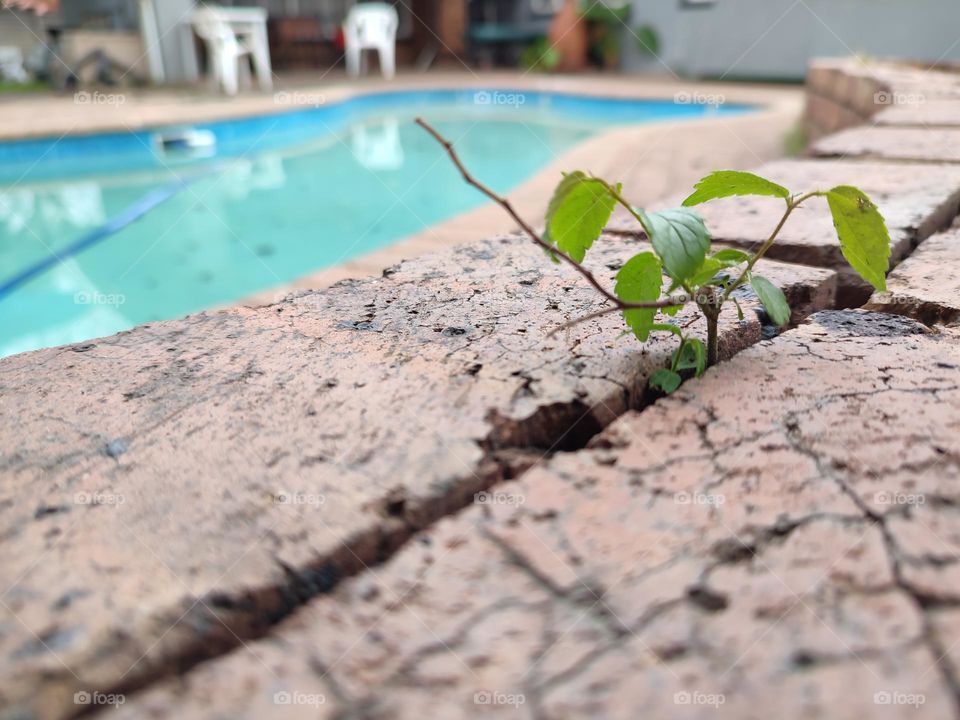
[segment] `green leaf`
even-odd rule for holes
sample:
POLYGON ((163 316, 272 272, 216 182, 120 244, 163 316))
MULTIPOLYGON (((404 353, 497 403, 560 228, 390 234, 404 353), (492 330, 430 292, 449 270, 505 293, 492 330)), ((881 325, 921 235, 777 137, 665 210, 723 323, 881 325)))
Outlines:
POLYGON ((689 285, 694 288, 703 286, 707 284, 716 276, 718 272, 726 267, 723 263, 711 258, 705 258, 701 266, 689 281, 689 285))
POLYGON ((715 199, 736 196, 752 195, 757 196, 771 196, 786 199, 790 198, 790 191, 779 185, 754 174, 746 172, 734 171, 717 171, 707 176, 695 185, 695 192, 683 201, 683 206, 688 207, 700 204, 715 199))
POLYGON ((653 388, 658 389, 667 394, 673 393, 682 384, 682 379, 680 375, 673 371, 665 368, 660 368, 652 374, 649 381, 649 385, 653 388))
POLYGON ((699 377, 703 375, 707 367, 707 362, 706 347, 699 339, 693 338, 692 340, 696 358, 696 376, 699 377))
POLYGON ((838 186, 827 192, 827 198, 839 239, 843 255, 860 276, 877 290, 886 291, 886 273, 889 269, 890 239, 884 219, 878 209, 861 190, 848 186, 838 186))
POLYGON ((746 319, 742 308, 740 304, 736 298, 730 298, 733 302, 737 310, 738 318, 739 321, 742 322, 746 319))
POLYGON ((683 337, 682 330, 678 326, 667 323, 663 323, 661 324, 654 324, 650 327, 652 331, 658 331, 669 332, 682 339, 683 337))
POLYGON ((524 69, 532 71, 549 71, 554 69, 559 65, 562 60, 562 56, 560 52, 548 42, 546 38, 541 38, 524 49, 519 56, 519 63, 524 69))
POLYGON ((726 267, 730 267, 750 261, 750 254, 733 248, 723 248, 709 257, 721 263, 726 267))
POLYGON ((694 369, 698 377, 704 373, 706 368, 706 349, 702 342, 697 338, 687 338, 676 351, 674 361, 674 370, 679 370, 694 369))
MULTIPOLYGON (((582 262, 587 251, 598 237, 609 220, 616 202, 602 181, 587 176, 578 170, 564 176, 549 203, 546 218, 548 239, 578 262, 582 262)), ((621 186, 617 185, 618 193, 621 186)))
MULTIPOLYGON (((543 252, 550 261, 554 264, 560 264, 561 261, 558 255, 550 249, 544 248, 543 252)), ((544 238, 549 242, 549 237, 544 238)))
POLYGON ((683 208, 679 208, 660 212, 646 213, 638 211, 654 248, 659 256, 668 275, 679 283, 683 283, 701 267, 710 245, 710 237, 702 219, 696 212, 683 208))
POLYGON ((633 33, 636 39, 637 46, 642 54, 647 56, 654 57, 659 56, 660 46, 660 39, 657 31, 652 25, 644 25, 634 28, 633 33))
MULTIPOLYGON (((659 299, 663 281, 661 263, 654 253, 648 251, 640 253, 627 261, 617 274, 615 293, 621 301, 634 303, 654 302, 659 299)), ((640 341, 645 342, 649 336, 657 310, 652 308, 627 310, 623 313, 625 321, 640 341)))
MULTIPOLYGON (((671 317, 675 316, 683 309, 683 305, 674 305, 676 306, 671 306, 661 309, 662 313, 671 317)), ((672 280, 666 294, 668 297, 673 295, 680 288, 680 284, 677 280, 672 280)))
POLYGON ((778 326, 784 326, 790 321, 791 311, 783 292, 765 277, 753 275, 750 280, 751 286, 756 293, 764 307, 771 321, 778 326))

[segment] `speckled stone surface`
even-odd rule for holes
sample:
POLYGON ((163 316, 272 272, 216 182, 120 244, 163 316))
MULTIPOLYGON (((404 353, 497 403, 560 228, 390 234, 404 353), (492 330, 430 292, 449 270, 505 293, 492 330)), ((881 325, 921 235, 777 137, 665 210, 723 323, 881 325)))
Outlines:
POLYGON ((811 154, 819 157, 864 158, 945 163, 960 163, 960 129, 943 128, 857 127, 823 138, 811 147, 811 154))
MULTIPOLYGON (((225 311, 147 326, 105 339, 0 360, 0 399, 4 415, 18 421, 1 425, 0 570, 5 618, 0 639, 0 704, 33 703, 56 714, 78 689, 137 682, 180 657, 215 653, 259 631, 303 600, 385 556, 409 533, 470 502, 474 494, 552 451, 578 446, 621 413, 646 402, 648 376, 666 362, 676 343, 671 336, 660 336, 645 345, 619 336, 623 321, 615 314, 552 336, 561 323, 599 308, 596 293, 568 268, 553 266, 526 238, 506 237, 468 245, 389 268, 381 278, 345 283, 262 308, 225 311)), ((828 271, 768 263, 763 271, 784 288, 798 315, 833 304, 835 277, 828 271)), ((761 325, 746 298, 747 319, 739 322, 732 307, 721 325, 725 357, 759 340, 761 325)), ((600 241, 590 260, 605 283, 640 245, 613 236, 600 241)), ((699 322, 689 309, 677 321, 699 322)))
POLYGON ((960 338, 895 316, 849 311, 816 314, 810 323, 747 350, 650 408, 624 415, 580 452, 559 455, 489 493, 477 505, 417 536, 381 568, 345 582, 279 626, 271 636, 144 693, 120 710, 119 718, 205 718, 224 710, 235 718, 284 717, 445 718, 498 717, 547 718, 721 717, 946 718, 957 712, 954 640, 960 591, 960 541, 955 530, 960 464, 960 338))

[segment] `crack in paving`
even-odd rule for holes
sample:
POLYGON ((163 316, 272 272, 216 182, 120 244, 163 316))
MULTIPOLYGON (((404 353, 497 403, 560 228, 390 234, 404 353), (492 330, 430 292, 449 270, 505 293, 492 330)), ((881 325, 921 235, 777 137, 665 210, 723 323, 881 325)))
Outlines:
POLYGON ((804 445, 799 429, 795 429, 788 434, 796 451, 805 455, 815 463, 824 477, 830 479, 861 510, 864 519, 875 524, 880 530, 891 571, 896 587, 913 601, 920 616, 923 630, 922 639, 935 660, 935 666, 953 699, 955 716, 960 718, 960 676, 957 668, 949 657, 948 648, 940 638, 928 612, 933 608, 944 606, 941 600, 931 597, 917 588, 904 577, 902 570, 902 553, 894 536, 887 524, 887 515, 875 512, 849 484, 822 461, 821 456, 804 445))
MULTIPOLYGON (((380 511, 385 522, 369 534, 356 538, 336 554, 315 565, 295 567, 277 560, 287 582, 248 590, 242 597, 216 592, 194 603, 184 616, 170 619, 195 628, 197 633, 145 673, 134 673, 128 679, 95 690, 130 697, 173 675, 184 675, 201 663, 225 656, 249 642, 266 637, 275 626, 319 595, 331 592, 340 582, 388 561, 418 532, 474 503, 474 495, 514 478, 560 451, 571 452, 583 448, 615 418, 644 405, 632 402, 602 425, 581 400, 569 403, 547 406, 522 421, 506 420, 491 411, 491 432, 479 445, 485 452, 471 479, 463 477, 454 492, 410 507, 403 496, 385 500, 380 511)), ((552 587, 553 594, 583 608, 591 605, 589 596, 577 598, 552 587)), ((625 626, 615 630, 616 616, 611 612, 596 612, 610 625, 614 637, 630 633, 625 626)), ((535 570, 514 553, 513 561, 535 578, 535 570)), ((73 717, 84 717, 99 712, 96 707, 80 707, 73 717)), ((504 553, 511 553, 510 547, 497 542, 504 553)))

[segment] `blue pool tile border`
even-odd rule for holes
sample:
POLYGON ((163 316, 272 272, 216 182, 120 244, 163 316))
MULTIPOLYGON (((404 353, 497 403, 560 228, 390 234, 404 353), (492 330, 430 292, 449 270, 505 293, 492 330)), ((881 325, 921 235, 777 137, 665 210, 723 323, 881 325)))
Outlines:
POLYGON ((414 107, 442 103, 481 106, 483 98, 510 96, 523 97, 522 108, 548 107, 573 122, 599 122, 610 126, 664 120, 692 119, 716 115, 729 116, 751 111, 755 106, 739 104, 725 104, 718 107, 694 103, 682 104, 668 100, 591 96, 560 92, 524 91, 508 88, 485 87, 460 90, 443 89, 386 91, 359 95, 332 103, 280 112, 206 122, 164 125, 142 130, 0 141, 0 184, 21 181, 45 180, 122 171, 162 168, 173 162, 159 153, 156 144, 157 134, 185 127, 213 132, 217 142, 216 157, 236 157, 252 150, 263 151, 294 145, 337 132, 355 117, 378 110, 411 111, 414 107))

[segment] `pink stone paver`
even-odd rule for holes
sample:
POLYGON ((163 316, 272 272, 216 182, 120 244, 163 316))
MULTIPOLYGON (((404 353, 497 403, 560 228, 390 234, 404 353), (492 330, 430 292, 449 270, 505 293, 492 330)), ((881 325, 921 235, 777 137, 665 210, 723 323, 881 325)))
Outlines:
POLYGON ((960 318, 960 229, 953 229, 927 239, 887 277, 887 292, 873 294, 867 306, 871 309, 914 317, 929 324, 954 322, 960 318))
POLYGON ((927 126, 936 124, 957 125, 957 101, 960 97, 960 73, 946 69, 916 68, 903 64, 840 58, 812 60, 807 77, 807 106, 804 125, 808 134, 815 140, 826 134, 859 125, 878 123, 882 124, 927 126))
POLYGON ((480 503, 417 536, 381 568, 345 582, 331 594, 314 599, 267 638, 141 693, 115 714, 122 720, 207 717, 225 709, 235 718, 271 717, 277 697, 325 698, 321 708, 283 705, 279 717, 464 718, 480 716, 538 718, 761 718, 945 718, 957 713, 955 666, 950 661, 960 599, 960 543, 954 531, 960 459, 960 389, 955 368, 960 366, 960 334, 932 332, 918 323, 894 316, 849 311, 817 314, 811 323, 747 350, 643 412, 630 412, 593 440, 590 449, 556 456, 488 495, 480 503))
MULTIPOLYGON (((675 347, 673 338, 660 337, 645 346, 619 335, 623 323, 615 314, 552 337, 560 323, 598 308, 596 293, 568 269, 553 265, 525 239, 514 237, 479 242, 390 268, 378 279, 349 282, 256 310, 231 310, 146 326, 113 337, 0 360, 0 395, 4 416, 18 419, 0 426, 1 526, 0 563, 4 624, 0 639, 0 705, 30 704, 43 717, 60 717, 76 691, 139 683, 190 658, 221 652, 244 637, 255 636, 303 600, 384 557, 409 533, 469 503, 475 493, 556 449, 576 447, 624 411, 645 402, 647 379, 675 347)), ((832 304, 836 280, 830 271, 771 263, 763 270, 784 288, 800 313, 832 304)), ((746 321, 739 323, 732 307, 723 322, 722 349, 727 356, 759 340, 762 328, 748 301, 746 321)), ((621 263, 641 246, 622 238, 604 238, 590 260, 604 282, 610 282, 621 263)), ((689 309, 677 321, 694 320, 689 309)))
POLYGON ((954 101, 925 100, 883 109, 871 119, 877 124, 884 126, 912 126, 929 128, 944 127, 960 127, 960 103, 954 101))
POLYGON ((818 141, 811 149, 811 154, 820 157, 831 157, 885 159, 934 162, 960 162, 960 129, 879 127, 861 127, 846 130, 818 141))

